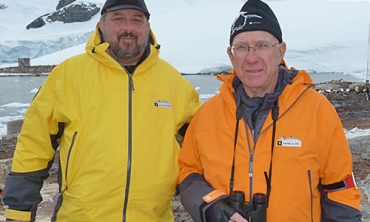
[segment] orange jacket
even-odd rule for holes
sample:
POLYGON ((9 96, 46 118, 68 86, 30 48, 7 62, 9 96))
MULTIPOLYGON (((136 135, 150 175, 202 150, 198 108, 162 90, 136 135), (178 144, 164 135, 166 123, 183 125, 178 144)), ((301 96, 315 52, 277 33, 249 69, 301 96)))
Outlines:
MULTIPOLYGON (((313 82, 309 75, 301 69, 293 80, 292 84, 286 86, 279 98, 279 116, 276 125, 275 147, 273 152, 272 169, 272 188, 267 211, 267 221, 320 221, 322 213, 320 201, 321 192, 318 188, 319 184, 334 184, 352 176, 352 162, 350 150, 339 118, 334 108, 324 96, 312 89, 313 82)), ((216 78, 224 82, 220 88, 220 93, 207 101, 203 105, 196 113, 187 131, 179 159, 179 165, 181 169, 178 184, 182 183, 189 175, 200 174, 213 189, 229 193, 230 177, 234 151, 234 136, 236 124, 236 104, 232 92, 235 91, 231 84, 236 74, 232 71, 229 75, 220 75, 216 78)), ((235 157, 235 181, 234 190, 240 190, 245 192, 247 201, 250 197, 250 193, 266 193, 267 187, 264 172, 269 172, 271 156, 272 128, 271 110, 263 125, 259 138, 255 144, 250 130, 242 119, 239 124, 235 157)), ((347 189, 328 193, 327 196, 330 200, 356 211, 360 211, 360 192, 355 186, 347 189)), ((201 193, 201 186, 187 186, 186 193, 181 196, 183 202, 191 202, 192 195, 201 193)), ((192 215, 192 209, 188 209, 192 215)))

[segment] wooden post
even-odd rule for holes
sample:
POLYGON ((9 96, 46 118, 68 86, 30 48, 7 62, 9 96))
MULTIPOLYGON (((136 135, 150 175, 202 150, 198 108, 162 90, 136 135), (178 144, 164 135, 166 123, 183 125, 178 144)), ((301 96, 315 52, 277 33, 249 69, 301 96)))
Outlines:
POLYGON ((30 58, 18 58, 18 67, 29 67, 30 65, 30 58))

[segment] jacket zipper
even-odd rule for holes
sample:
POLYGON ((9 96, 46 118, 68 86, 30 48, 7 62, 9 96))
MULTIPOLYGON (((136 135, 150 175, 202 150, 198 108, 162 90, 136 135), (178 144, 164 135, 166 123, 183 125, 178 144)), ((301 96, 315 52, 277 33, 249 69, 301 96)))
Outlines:
POLYGON ((69 162, 72 149, 74 145, 75 140, 77 135, 77 132, 75 132, 72 138, 71 144, 68 152, 66 164, 65 177, 65 188, 56 195, 48 200, 51 202, 53 202, 67 190, 68 190, 67 173, 68 175, 69 162))
POLYGON ((125 196, 123 210, 123 222, 127 221, 126 220, 126 216, 128 201, 130 186, 131 173, 132 157, 132 92, 135 92, 134 83, 133 84, 132 74, 130 74, 126 71, 128 73, 129 81, 129 90, 128 94, 129 98, 128 103, 129 114, 128 121, 128 148, 127 169, 127 174, 126 183, 125 196))
MULTIPOLYGON (((248 130, 247 130, 246 129, 248 147, 250 155, 249 170, 248 175, 250 184, 249 197, 249 202, 252 203, 253 187, 253 172, 254 156, 255 144, 254 147, 251 149, 249 133, 248 134, 248 130)), ((254 130, 252 129, 251 129, 249 130, 254 130)), ((252 134, 254 133, 252 132, 251 132, 252 134)), ((248 126, 247 128, 248 129, 248 126)))
POLYGON ((250 201, 248 202, 252 203, 253 191, 253 169, 254 155, 254 151, 253 149, 250 153, 250 164, 249 171, 250 187, 250 195, 249 193, 250 201))

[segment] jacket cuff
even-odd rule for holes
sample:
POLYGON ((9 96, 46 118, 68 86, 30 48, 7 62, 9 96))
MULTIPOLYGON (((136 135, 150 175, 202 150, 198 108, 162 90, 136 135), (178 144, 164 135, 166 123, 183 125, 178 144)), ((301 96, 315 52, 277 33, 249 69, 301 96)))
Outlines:
POLYGON ((7 219, 16 220, 27 221, 31 221, 31 212, 23 211, 14 210, 10 209, 6 209, 4 212, 4 217, 7 219))
MULTIPOLYGON (((219 200, 220 200, 230 197, 226 194, 222 194, 224 195, 219 195, 213 199, 208 202, 204 202, 200 205, 199 209, 202 221, 202 222, 206 222, 206 210, 212 206, 215 203, 219 200)), ((217 192, 219 192, 219 190, 214 190, 217 192)), ((202 199, 204 200, 204 195, 202 199)), ((211 193, 214 191, 209 192, 211 193)), ((207 196, 206 194, 205 196, 207 196)))

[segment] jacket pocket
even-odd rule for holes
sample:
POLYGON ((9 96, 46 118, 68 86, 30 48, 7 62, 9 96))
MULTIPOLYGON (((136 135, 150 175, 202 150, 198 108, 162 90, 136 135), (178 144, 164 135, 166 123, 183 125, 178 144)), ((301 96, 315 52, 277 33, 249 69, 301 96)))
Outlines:
POLYGON ((307 176, 309 189, 310 195, 310 217, 311 217, 310 221, 312 222, 314 221, 313 218, 314 218, 313 213, 313 194, 312 183, 311 170, 308 169, 307 172, 307 176))
POLYGON ((66 163, 65 175, 64 176, 65 184, 64 188, 60 185, 62 188, 60 192, 56 195, 48 200, 51 202, 53 202, 58 198, 66 191, 68 190, 68 182, 67 178, 68 174, 69 161, 72 149, 77 135, 77 132, 75 132, 72 138, 72 139, 68 152, 66 163))
POLYGON ((70 158, 74 144, 76 140, 77 134, 78 134, 76 130, 75 133, 73 135, 70 146, 68 152, 66 161, 65 174, 65 178, 64 176, 65 182, 65 186, 64 190, 68 190, 68 173, 70 161, 70 158))

